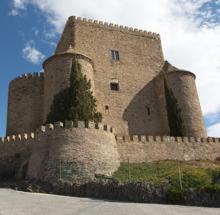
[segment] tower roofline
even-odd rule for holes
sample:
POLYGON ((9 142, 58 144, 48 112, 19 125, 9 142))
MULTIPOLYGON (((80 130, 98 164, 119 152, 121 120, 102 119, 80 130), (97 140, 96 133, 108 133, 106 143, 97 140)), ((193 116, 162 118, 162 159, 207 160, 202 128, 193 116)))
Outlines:
POLYGON ((123 32, 132 33, 139 36, 144 36, 148 37, 152 39, 155 39, 160 40, 160 35, 156 33, 153 32, 140 29, 127 26, 115 24, 113 23, 96 20, 90 19, 75 16, 71 16, 68 18, 68 22, 81 22, 88 23, 105 27, 106 28, 123 31, 123 32))
POLYGON ((66 55, 73 56, 77 56, 87 60, 88 61, 93 65, 93 61, 87 56, 83 54, 75 52, 70 52, 67 50, 68 51, 64 52, 57 53, 46 59, 43 63, 43 68, 45 68, 45 65, 52 60, 57 57, 60 57, 66 55))
POLYGON ((192 72, 186 70, 180 69, 176 67, 175 67, 167 61, 165 61, 161 72, 161 75, 164 73, 167 75, 175 73, 179 74, 190 75, 194 77, 196 80, 196 75, 192 72))

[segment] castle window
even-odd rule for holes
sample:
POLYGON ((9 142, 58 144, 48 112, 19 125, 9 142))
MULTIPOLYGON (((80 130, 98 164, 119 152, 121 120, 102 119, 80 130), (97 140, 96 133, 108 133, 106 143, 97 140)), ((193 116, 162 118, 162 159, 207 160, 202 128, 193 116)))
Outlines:
POLYGON ((146 106, 148 116, 150 116, 151 112, 150 108, 146 106))
POLYGON ((111 52, 112 60, 119 61, 120 60, 119 51, 113 50, 111 50, 111 52))
POLYGON ((111 82, 110 85, 110 89, 113 91, 119 91, 119 83, 113 82, 111 82))
POLYGON ((109 114, 109 106, 107 105, 105 105, 105 114, 109 114))
POLYGON ((150 114, 150 108, 148 106, 147 110, 149 116, 150 114))

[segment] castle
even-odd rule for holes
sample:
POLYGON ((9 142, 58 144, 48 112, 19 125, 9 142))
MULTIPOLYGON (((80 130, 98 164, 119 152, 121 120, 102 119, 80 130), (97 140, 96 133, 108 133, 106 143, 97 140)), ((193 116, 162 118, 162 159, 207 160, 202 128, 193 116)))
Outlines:
POLYGON ((67 23, 54 55, 47 59, 43 64, 44 72, 39 76, 34 74, 26 75, 29 77, 19 77, 11 82, 9 90, 9 98, 7 135, 34 131, 45 123, 54 95, 64 88, 68 86, 71 63, 74 56, 78 59, 82 67, 82 71, 87 77, 91 81, 93 93, 97 100, 97 107, 103 116, 103 123, 108 124, 114 127, 117 134, 164 136, 169 135, 169 130, 167 117, 163 83, 161 81, 161 71, 164 69, 168 77, 169 84, 175 93, 183 113, 183 116, 187 131, 187 136, 198 137, 207 137, 195 84, 195 74, 175 68, 170 65, 164 66, 164 59, 159 35, 134 29, 97 22, 78 19, 74 17, 70 17, 67 23))
POLYGON ((72 181, 81 177, 93 179, 96 174, 110 175, 119 168, 120 163, 129 160, 135 163, 169 159, 174 160, 196 160, 203 159, 216 160, 220 155, 220 140, 216 138, 208 138, 205 127, 195 83, 195 75, 190 72, 176 68, 164 60, 161 44, 160 36, 157 34, 127 27, 74 17, 69 17, 60 40, 58 44, 54 55, 48 58, 43 64, 44 72, 40 73, 26 74, 11 81, 9 88, 7 129, 7 137, 1 139, 0 148, 3 153, 0 154, 0 168, 5 165, 10 167, 20 176, 50 181, 57 179, 59 170, 57 163, 68 163, 70 170, 65 172, 72 181), (77 59, 81 66, 82 72, 91 82, 91 89, 97 100, 97 110, 103 114, 103 122, 97 126, 92 122, 87 125, 83 122, 79 122, 75 127, 71 121, 63 122, 42 126, 45 122, 55 95, 69 85, 69 80, 73 58, 77 59), (182 110, 182 115, 186 128, 186 137, 170 137, 163 80, 165 74, 182 110))

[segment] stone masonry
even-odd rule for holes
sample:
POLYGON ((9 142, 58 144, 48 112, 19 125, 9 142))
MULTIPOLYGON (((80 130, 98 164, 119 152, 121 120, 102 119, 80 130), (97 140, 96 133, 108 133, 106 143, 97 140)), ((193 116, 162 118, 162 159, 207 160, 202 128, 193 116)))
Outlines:
POLYGON ((52 102, 55 94, 69 85, 70 72, 73 58, 77 58, 82 67, 82 71, 92 83, 92 91, 97 100, 97 109, 103 114, 103 124, 109 124, 115 128, 118 135, 146 135, 159 136, 170 135, 166 113, 166 104, 164 100, 163 75, 160 74, 166 74, 170 86, 173 90, 181 107, 187 131, 187 136, 200 137, 207 137, 195 83, 195 76, 193 73, 178 69, 172 66, 164 60, 161 44, 160 36, 154 33, 144 31, 121 26, 73 17, 69 17, 60 40, 58 44, 54 55, 50 57, 43 63, 44 73, 39 77, 30 74, 21 78, 17 78, 11 82, 9 92, 8 118, 7 135, 17 134, 23 132, 27 132, 34 131, 45 122, 52 102), (113 59, 112 52, 118 52, 118 59, 113 59), (111 89, 112 84, 117 84, 117 90, 111 89))
POLYGON ((117 170, 120 165, 120 161, 113 129, 109 126, 100 124, 96 128, 94 123, 90 122, 86 127, 85 122, 78 122, 78 124, 73 127, 73 122, 66 120, 65 125, 61 122, 53 124, 49 124, 38 129, 35 133, 31 133, 22 135, 13 135, 13 136, 0 139, 0 175, 8 169, 15 172, 17 177, 25 177, 39 180, 52 182, 62 178, 71 181, 90 180, 94 180, 96 175, 102 175, 109 176, 117 170))
POLYGON ((78 125, 73 125, 72 121, 66 121, 65 124, 59 122, 42 126, 34 133, 28 133, 9 136, 0 139, 0 176, 6 172, 14 171, 18 179, 23 177, 45 181, 54 182, 60 179, 73 182, 83 182, 92 180, 96 180, 98 175, 106 176, 110 176, 116 171, 120 164, 124 162, 137 163, 150 162, 164 160, 177 160, 181 161, 200 160, 207 160, 214 161, 220 158, 220 138, 205 138, 157 136, 150 136, 136 135, 130 136, 126 135, 122 136, 114 134, 114 129, 110 126, 99 124, 97 128, 92 121, 87 125, 83 122, 78 122, 78 125))
POLYGON ((48 58, 43 64, 44 72, 39 74, 26 74, 11 81, 9 88, 7 132, 7 136, 0 139, 0 176, 12 171, 20 178, 31 178, 51 182, 63 178, 73 181, 95 180, 97 175, 110 176, 116 171, 122 161, 136 163, 164 160, 215 160, 220 158, 220 138, 207 138, 207 136, 195 83, 195 75, 190 72, 176 68, 164 60, 161 44, 160 36, 157 34, 127 27, 74 17, 69 17, 60 40, 58 44, 54 55, 48 58), (70 121, 44 125, 55 95, 68 86, 72 64, 74 57, 80 63, 83 73, 91 83, 91 89, 97 100, 97 108, 103 115, 103 124, 95 125, 92 121, 87 124, 80 122, 76 125, 70 121), (187 133, 186 137, 170 137, 170 131, 168 123, 164 87, 164 77, 166 77, 169 86, 173 91, 181 108, 187 133))

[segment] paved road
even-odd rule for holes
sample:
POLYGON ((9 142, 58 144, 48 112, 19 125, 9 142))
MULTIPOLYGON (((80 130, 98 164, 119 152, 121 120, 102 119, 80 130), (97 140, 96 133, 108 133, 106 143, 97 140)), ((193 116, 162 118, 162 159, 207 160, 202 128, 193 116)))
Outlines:
POLYGON ((27 193, 14 191, 7 189, 0 189, 0 215, 220 215, 220 209, 212 208, 193 207, 177 206, 149 204, 123 203, 89 199, 87 198, 63 197, 54 195, 36 194, 27 193))

